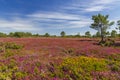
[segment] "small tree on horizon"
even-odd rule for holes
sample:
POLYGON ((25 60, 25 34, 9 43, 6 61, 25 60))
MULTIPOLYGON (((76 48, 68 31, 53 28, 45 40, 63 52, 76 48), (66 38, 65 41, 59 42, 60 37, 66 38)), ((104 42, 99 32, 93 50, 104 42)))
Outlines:
POLYGON ((63 31, 60 33, 61 37, 65 37, 66 33, 63 31))
POLYGON ((90 31, 86 31, 88 32, 85 32, 85 36, 87 37, 91 37, 90 31))
POLYGON ((98 14, 99 15, 94 15, 92 16, 92 20, 95 21, 91 24, 90 28, 92 28, 99 31, 100 32, 101 40, 100 42, 104 42, 105 41, 104 37, 105 39, 107 29, 115 23, 113 22, 109 22, 108 17, 110 16, 106 15, 98 14))
POLYGON ((112 30, 111 35, 111 37, 115 38, 117 35, 117 31, 116 30, 112 30))
POLYGON ((119 35, 120 38, 120 20, 118 20, 117 23, 118 27, 116 27, 116 28, 119 32, 118 36, 119 35))
POLYGON ((50 34, 49 33, 45 33, 44 36, 45 37, 50 37, 50 34))
POLYGON ((106 36, 110 36, 110 32, 108 30, 106 33, 106 36))
POLYGON ((96 37, 100 37, 100 32, 96 32, 96 36, 95 34, 96 37))
POLYGON ((74 36, 76 37, 80 37, 81 36, 80 33, 78 33, 74 36))

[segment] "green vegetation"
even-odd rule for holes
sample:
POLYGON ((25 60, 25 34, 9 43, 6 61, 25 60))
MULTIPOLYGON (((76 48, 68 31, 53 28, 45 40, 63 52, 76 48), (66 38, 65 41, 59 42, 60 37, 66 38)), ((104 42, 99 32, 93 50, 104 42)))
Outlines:
POLYGON ((107 40, 103 42, 100 42, 99 44, 104 47, 107 46, 109 47, 114 45, 115 43, 115 41, 110 39, 107 40))
POLYGON ((103 47, 96 45, 93 44, 93 41, 89 41, 88 39, 84 39, 87 41, 78 41, 82 39, 78 39, 54 39, 50 39, 46 38, 44 39, 38 38, 36 41, 36 38, 31 39, 33 38, 24 39, 26 38, 16 39, 15 37, 12 41, 10 37, 11 42, 1 42, 0 45, 0 50, 2 50, 4 46, 5 50, 5 53, 1 52, 0 55, 0 80, 30 80, 28 79, 37 80, 37 79, 44 80, 119 80, 120 72, 120 53, 119 55, 120 50, 119 47, 113 47, 112 48, 111 42, 113 41, 108 40, 102 45, 105 46, 111 46, 111 47, 103 47), (24 47, 20 43, 24 42, 23 44, 27 43, 27 44, 23 50, 22 48, 24 47), (12 42, 16 42, 18 43, 10 43, 12 42))
POLYGON ((63 31, 60 33, 61 37, 65 37, 66 33, 63 31))
POLYGON ((87 37, 91 37, 90 31, 86 31, 88 32, 85 32, 85 36, 87 37))
POLYGON ((19 69, 16 65, 15 61, 10 61, 12 62, 7 65, 3 64, 0 64, 0 80, 13 80, 25 78, 23 77, 26 76, 26 73, 23 72, 19 70, 19 69))
POLYGON ((22 45, 10 42, 3 42, 5 43, 0 42, 0 54, 1 52, 6 53, 6 55, 5 53, 6 57, 8 57, 14 54, 12 51, 12 53, 8 51, 13 50, 19 50, 23 48, 25 46, 22 45))
POLYGON ((105 16, 101 14, 96 15, 92 16, 92 20, 94 21, 91 25, 90 27, 94 29, 99 31, 101 36, 101 42, 104 42, 105 41, 104 37, 105 39, 107 29, 115 23, 113 22, 109 22, 108 17, 108 15, 105 15, 105 16))
POLYGON ((32 33, 28 32, 15 32, 13 33, 12 31, 11 34, 10 32, 8 36, 13 37, 21 38, 22 37, 31 37, 32 35, 32 33))
POLYGON ((5 49, 22 49, 23 47, 23 45, 21 45, 14 43, 7 43, 9 42, 5 43, 5 49))
MULTIPOLYGON (((54 37, 52 38, 57 37, 71 38, 93 38, 91 37, 96 38, 97 38, 101 37, 101 33, 99 31, 95 34, 93 36, 90 32, 90 31, 85 32, 85 35, 80 35, 80 33, 78 33, 74 35, 66 35, 66 32, 62 31, 60 34, 60 36, 54 35, 50 35, 49 33, 45 33, 44 35, 37 34, 33 34, 29 32, 11 32, 8 34, 7 34, 0 32, 0 37, 2 38, 6 37, 4 38, 9 37, 22 38, 35 37, 52 37, 50 38, 54 37)), ((112 32, 107 31, 107 33, 106 31, 104 37, 115 38, 119 37, 119 35, 116 30, 112 30, 112 32)), ((105 39, 104 38, 104 40, 105 40, 105 39)))
MULTIPOLYGON (((96 75, 91 73, 93 72, 97 73, 101 72, 105 72, 114 71, 119 72, 120 70, 120 64, 119 64, 120 62, 114 61, 110 61, 106 59, 102 59, 94 58, 86 57, 80 56, 82 57, 71 57, 64 59, 64 60, 61 64, 57 65, 51 64, 49 67, 49 69, 51 77, 57 77, 62 79, 73 80, 92 80, 94 79, 94 75, 96 75)), ((99 77, 99 80, 110 80, 113 78, 111 78, 109 73, 108 76, 104 76, 104 73, 103 75, 102 73, 103 76, 99 77)), ((97 74, 96 76, 98 76, 97 74)), ((117 80, 117 77, 116 78, 117 80)))
POLYGON ((113 30, 112 29, 111 36, 112 37, 114 38, 117 37, 117 31, 113 30))
POLYGON ((46 33, 42 36, 46 37, 50 37, 50 34, 48 33, 46 33))
POLYGON ((7 37, 7 34, 0 32, 0 37, 7 37))
POLYGON ((119 31, 119 38, 120 36, 120 20, 118 20, 117 23, 118 27, 115 28, 119 31))

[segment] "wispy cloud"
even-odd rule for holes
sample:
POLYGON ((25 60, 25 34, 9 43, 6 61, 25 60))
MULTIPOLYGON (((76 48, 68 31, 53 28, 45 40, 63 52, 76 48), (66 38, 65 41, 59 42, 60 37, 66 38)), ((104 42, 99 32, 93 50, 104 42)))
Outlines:
POLYGON ((35 18, 48 19, 62 19, 69 20, 73 19, 76 20, 80 18, 76 17, 76 15, 72 15, 64 13, 58 12, 37 12, 39 13, 35 13, 27 16, 35 18))
POLYGON ((90 12, 101 11, 105 9, 107 9, 107 7, 103 6, 99 6, 101 5, 97 6, 92 6, 88 8, 85 9, 86 12, 90 12))
POLYGON ((59 28, 57 29, 62 28, 76 28, 85 27, 89 25, 90 25, 91 21, 90 19, 85 16, 73 14, 64 13, 56 12, 37 12, 39 13, 35 13, 27 16, 31 17, 33 20, 37 20, 41 26, 42 27, 55 28, 59 28))
POLYGON ((72 3, 66 7, 65 5, 64 8, 66 10, 71 10, 83 12, 92 12, 103 11, 104 10, 113 8, 117 3, 120 3, 120 0, 98 0, 100 1, 96 0, 91 0, 82 2, 78 0, 76 1, 73 3, 72 3))
POLYGON ((100 0, 98 1, 94 0, 86 9, 85 7, 85 11, 88 12, 102 11, 106 9, 111 9, 111 6, 119 0, 100 0))
POLYGON ((8 30, 7 29, 14 31, 35 31, 38 29, 36 28, 34 23, 32 23, 32 21, 28 19, 16 18, 11 18, 11 20, 5 19, 0 19, 0 28, 4 30, 4 29, 8 30))
POLYGON ((112 4, 120 0, 101 0, 97 1, 99 0, 94 0, 92 4, 96 5, 100 5, 98 4, 103 5, 107 5, 105 4, 109 5, 107 4, 112 4))
POLYGON ((45 11, 47 12, 38 12, 30 14, 24 15, 23 19, 21 16, 20 18, 20 14, 18 15, 11 15, 11 17, 9 17, 10 19, 5 18, 1 18, 0 21, 0 27, 2 30, 6 30, 9 29, 9 31, 32 31, 30 32, 41 31, 47 29, 62 29, 77 28, 85 27, 90 25, 91 21, 88 17, 80 15, 73 14, 61 12, 49 12, 45 11))

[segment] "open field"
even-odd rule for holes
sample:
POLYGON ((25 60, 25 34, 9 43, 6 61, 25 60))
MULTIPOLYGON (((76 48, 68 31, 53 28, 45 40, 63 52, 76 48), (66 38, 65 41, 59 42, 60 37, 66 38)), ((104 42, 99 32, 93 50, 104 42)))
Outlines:
POLYGON ((2 43, 9 42, 13 42, 17 44, 25 46, 21 49, 6 49, 5 52, 1 52, 0 55, 0 80, 120 80, 120 46, 103 47, 99 45, 97 45, 98 41, 97 39, 76 38, 75 38, 0 38, 0 42, 4 42, 2 43))

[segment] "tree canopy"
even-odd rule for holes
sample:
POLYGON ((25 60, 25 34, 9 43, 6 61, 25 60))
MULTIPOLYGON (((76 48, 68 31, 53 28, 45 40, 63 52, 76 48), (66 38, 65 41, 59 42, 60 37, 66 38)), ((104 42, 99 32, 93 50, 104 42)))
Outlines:
POLYGON ((66 33, 63 31, 60 33, 61 37, 65 37, 66 33))
POLYGON ((97 14, 99 15, 93 15, 92 18, 93 22, 90 27, 91 28, 92 28, 99 31, 101 36, 101 42, 105 41, 104 40, 105 35, 106 37, 106 32, 108 28, 114 24, 114 22, 110 22, 108 19, 109 16, 107 15, 97 14))

